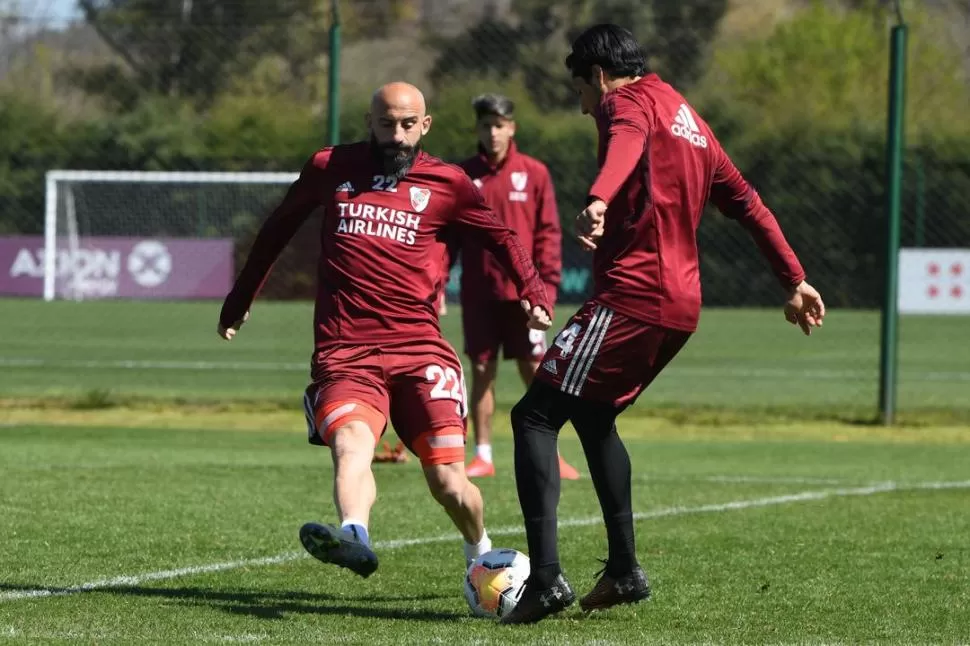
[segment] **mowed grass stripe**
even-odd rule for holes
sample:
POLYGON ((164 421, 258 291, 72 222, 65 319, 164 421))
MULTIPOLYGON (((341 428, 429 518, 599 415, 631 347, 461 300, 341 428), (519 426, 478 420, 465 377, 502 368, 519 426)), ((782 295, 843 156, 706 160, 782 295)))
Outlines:
MULTIPOLYGON (((897 491, 970 489, 970 480, 965 481, 929 482, 900 485, 892 481, 863 487, 805 491, 783 495, 740 500, 696 506, 675 506, 634 514, 635 520, 639 521, 683 515, 726 512, 802 502, 817 501, 838 497, 867 496, 897 491)), ((274 565, 308 557, 304 552, 288 552, 274 556, 216 563, 132 575, 125 575, 64 588, 41 588, 29 590, 17 590, 0 593, 0 602, 72 595, 107 588, 135 586, 150 582, 257 566, 274 565)), ((456 534, 444 534, 435 536, 379 541, 374 544, 375 550, 386 550, 459 540, 456 534)), ((599 516, 561 520, 560 527, 578 527, 598 524, 603 521, 599 516)), ((521 526, 489 529, 490 536, 508 536, 524 533, 521 526)))
MULTIPOLYGON (((20 357, 0 357, 0 368, 36 368, 134 370, 232 371, 241 370, 280 372, 308 372, 310 364, 303 362, 215 361, 163 360, 75 360, 20 357)), ((786 368, 744 368, 726 367, 706 368, 695 366, 681 367, 674 365, 668 371, 686 376, 709 378, 736 377, 754 379, 775 379, 792 378, 815 379, 874 379, 879 375, 877 370, 794 369, 786 368)), ((900 375, 900 380, 935 382, 970 381, 970 371, 908 371, 900 375)))

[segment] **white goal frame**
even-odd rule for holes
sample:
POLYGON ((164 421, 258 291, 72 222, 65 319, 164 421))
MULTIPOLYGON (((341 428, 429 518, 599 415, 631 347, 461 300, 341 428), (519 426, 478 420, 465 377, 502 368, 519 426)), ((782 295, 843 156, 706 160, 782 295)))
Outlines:
POLYGON ((298 177, 300 173, 270 172, 123 171, 59 170, 49 170, 45 177, 44 278, 43 297, 45 301, 54 301, 56 296, 58 196, 62 184, 66 183, 67 235, 68 245, 77 248, 79 238, 76 217, 73 211, 73 194, 70 188, 70 183, 90 182, 109 183, 169 183, 192 184, 292 184, 298 177))

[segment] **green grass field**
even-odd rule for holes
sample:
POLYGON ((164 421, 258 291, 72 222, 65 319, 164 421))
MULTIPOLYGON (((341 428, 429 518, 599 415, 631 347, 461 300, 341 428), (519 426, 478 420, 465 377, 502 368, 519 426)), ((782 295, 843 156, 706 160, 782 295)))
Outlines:
MULTIPOLYGON (((970 643, 970 330, 962 318, 915 318, 902 321, 900 400, 906 425, 891 430, 867 424, 875 407, 878 319, 874 313, 834 311, 819 334, 803 339, 773 311, 711 311, 681 357, 620 424, 633 460, 639 555, 656 588, 651 602, 584 617, 577 609, 533 627, 503 627, 469 617, 461 591, 461 542, 425 491, 418 464, 376 465, 379 494, 371 525, 382 567, 367 581, 304 557, 296 535, 307 520, 332 521, 329 456, 306 444, 300 403, 310 346, 310 307, 305 304, 259 304, 251 321, 231 345, 215 337, 216 304, 0 302, 0 643, 174 644, 237 643, 407 644, 970 643)), ((580 594, 590 589, 606 544, 591 483, 585 479, 563 484, 561 546, 565 571, 580 594)), ((489 530, 497 545, 525 549, 512 473, 507 411, 522 390, 506 365, 500 380, 496 443, 499 477, 482 482, 489 530)), ((567 428, 560 443, 563 454, 582 467, 579 443, 567 428)), ((458 345, 459 313, 454 308, 444 321, 447 336, 458 345)))
MULTIPOLYGON (((303 396, 312 344, 312 306, 308 303, 259 303, 239 337, 229 345, 215 337, 218 303, 53 302, 8 299, 0 301, 0 392, 9 398, 45 397, 93 399, 142 397, 216 402, 270 400, 289 406, 303 396)), ((637 414, 660 408, 750 411, 770 409, 838 419, 872 417, 877 409, 879 324, 876 312, 832 311, 824 328, 808 339, 783 321, 780 310, 716 310, 705 312, 700 329, 682 353, 642 399, 637 414)), ((902 414, 936 411, 970 421, 970 325, 964 317, 908 317, 901 321, 899 401, 902 414)), ((504 365, 497 392, 500 405, 511 406, 522 393, 511 365, 504 365)), ((460 349, 460 311, 455 307, 443 320, 444 335, 460 349)), ((557 320, 564 320, 576 308, 562 305, 557 320)))

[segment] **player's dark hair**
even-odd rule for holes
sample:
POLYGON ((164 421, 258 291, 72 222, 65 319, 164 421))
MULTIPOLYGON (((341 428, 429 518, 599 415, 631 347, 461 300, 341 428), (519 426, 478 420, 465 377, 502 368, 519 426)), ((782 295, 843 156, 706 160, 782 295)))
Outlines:
POLYGON ((611 78, 627 78, 645 75, 646 69, 645 57, 639 43, 630 31, 614 24, 599 24, 585 30, 572 44, 572 52, 565 58, 565 63, 574 77, 578 77, 588 82, 591 81, 593 65, 599 65, 611 78))
POLYGON ((513 119, 514 115, 514 104, 512 100, 506 96, 498 94, 491 93, 479 95, 473 99, 472 104, 477 120, 485 116, 498 116, 507 119, 513 119))

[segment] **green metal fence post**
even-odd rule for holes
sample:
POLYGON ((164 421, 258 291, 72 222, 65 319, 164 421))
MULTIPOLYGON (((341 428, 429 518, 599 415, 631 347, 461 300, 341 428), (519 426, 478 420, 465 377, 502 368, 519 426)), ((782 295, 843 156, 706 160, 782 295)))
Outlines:
POLYGON ((925 247, 925 186, 925 166, 922 156, 917 156, 916 161, 916 198, 915 209, 916 213, 915 232, 915 247, 925 247))
POLYGON ((887 146, 886 191, 886 226, 885 295, 882 309, 880 367, 880 385, 879 406, 883 423, 889 425, 893 423, 896 405, 898 328, 898 262, 900 239, 902 170, 902 157, 904 141, 904 112, 906 92, 905 85, 907 28, 905 24, 899 24, 893 27, 891 34, 887 146))
POLYGON ((340 68, 341 46, 341 26, 339 8, 339 0, 331 0, 331 15, 328 90, 328 137, 330 145, 338 145, 340 138, 340 68))

